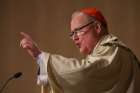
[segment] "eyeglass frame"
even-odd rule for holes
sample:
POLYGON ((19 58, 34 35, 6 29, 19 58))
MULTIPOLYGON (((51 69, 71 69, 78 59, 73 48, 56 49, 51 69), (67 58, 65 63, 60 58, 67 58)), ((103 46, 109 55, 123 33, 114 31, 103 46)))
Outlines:
POLYGON ((72 39, 75 35, 79 36, 78 33, 85 32, 85 31, 80 30, 88 26, 93 23, 97 23, 95 22, 97 21, 93 20, 92 21, 78 28, 77 28, 73 31, 69 32, 70 39, 71 37, 72 39))

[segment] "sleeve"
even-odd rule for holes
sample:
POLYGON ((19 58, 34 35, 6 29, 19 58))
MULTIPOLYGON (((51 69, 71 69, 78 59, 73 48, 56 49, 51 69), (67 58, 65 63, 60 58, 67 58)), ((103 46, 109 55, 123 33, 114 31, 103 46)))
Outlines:
POLYGON ((106 46, 105 47, 101 47, 97 49, 95 50, 97 51, 93 51, 93 54, 89 55, 86 59, 82 59, 80 62, 78 59, 74 58, 67 58, 60 55, 52 54, 44 52, 43 51, 41 55, 39 55, 37 62, 39 64, 40 70, 40 74, 38 76, 38 82, 36 83, 41 84, 47 84, 48 80, 47 82, 48 75, 47 73, 47 69, 48 61, 51 65, 50 64, 51 68, 51 69, 55 70, 58 74, 62 74, 71 73, 83 70, 87 68, 87 67, 91 67, 92 65, 92 71, 93 69, 95 70, 103 68, 107 66, 112 63, 117 53, 118 49, 119 48, 114 47, 106 46))
POLYGON ((37 63, 39 66, 39 70, 37 78, 37 84, 40 85, 46 85, 48 82, 47 77, 48 79, 47 68, 47 62, 49 58, 49 54, 47 53, 42 52, 37 58, 37 63))
POLYGON ((59 74, 63 74, 75 72, 80 71, 92 66, 92 69, 100 69, 105 67, 112 63, 118 51, 118 48, 113 46, 114 47, 110 46, 103 46, 98 48, 94 51, 93 52, 93 53, 84 59, 83 59, 80 61, 75 58, 67 58, 60 55, 51 55, 50 53, 50 57, 49 60, 51 64, 51 68, 55 69, 55 71, 59 74))

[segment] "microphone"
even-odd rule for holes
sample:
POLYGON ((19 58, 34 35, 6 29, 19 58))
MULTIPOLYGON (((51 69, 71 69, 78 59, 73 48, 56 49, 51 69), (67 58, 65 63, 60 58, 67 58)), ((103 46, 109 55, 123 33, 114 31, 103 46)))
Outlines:
POLYGON ((4 89, 9 82, 10 81, 13 79, 15 79, 19 78, 22 74, 22 72, 18 72, 14 74, 14 75, 7 79, 7 80, 4 84, 2 88, 0 89, 0 93, 2 93, 4 89))
POLYGON ((14 74, 13 78, 15 78, 15 79, 20 77, 22 74, 22 72, 18 72, 14 74))

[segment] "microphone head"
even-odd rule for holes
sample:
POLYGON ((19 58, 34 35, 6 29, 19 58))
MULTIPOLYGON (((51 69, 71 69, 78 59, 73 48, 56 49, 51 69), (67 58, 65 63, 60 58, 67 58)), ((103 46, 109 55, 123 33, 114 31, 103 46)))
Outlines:
POLYGON ((22 72, 18 72, 14 74, 13 78, 19 78, 22 74, 22 72))

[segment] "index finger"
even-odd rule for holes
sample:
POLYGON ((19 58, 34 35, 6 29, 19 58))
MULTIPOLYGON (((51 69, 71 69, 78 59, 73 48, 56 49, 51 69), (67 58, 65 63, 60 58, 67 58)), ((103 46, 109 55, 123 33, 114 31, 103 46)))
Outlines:
POLYGON ((24 32, 20 32, 21 35, 25 38, 31 39, 29 38, 31 38, 30 35, 24 32))

